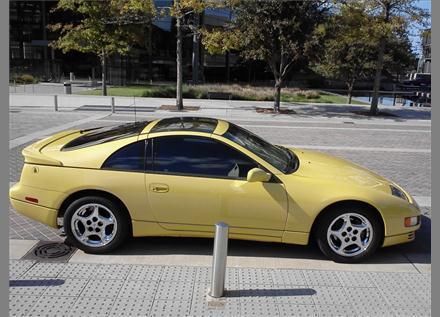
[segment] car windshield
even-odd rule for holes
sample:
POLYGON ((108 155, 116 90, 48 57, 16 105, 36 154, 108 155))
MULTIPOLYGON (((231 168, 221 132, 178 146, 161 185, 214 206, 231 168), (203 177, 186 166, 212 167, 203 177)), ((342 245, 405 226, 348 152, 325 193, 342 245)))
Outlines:
POLYGON ((106 127, 102 127, 84 130, 80 132, 84 134, 66 144, 61 150, 71 150, 75 149, 89 146, 103 143, 127 137, 136 135, 140 133, 148 123, 147 121, 143 121, 139 122, 129 123, 121 125, 106 127))
POLYGON ((233 124, 229 123, 229 129, 222 135, 226 138, 242 146, 258 156, 284 173, 291 173, 297 169, 298 165, 298 160, 295 154, 281 146, 276 146, 268 142, 249 131, 233 124))

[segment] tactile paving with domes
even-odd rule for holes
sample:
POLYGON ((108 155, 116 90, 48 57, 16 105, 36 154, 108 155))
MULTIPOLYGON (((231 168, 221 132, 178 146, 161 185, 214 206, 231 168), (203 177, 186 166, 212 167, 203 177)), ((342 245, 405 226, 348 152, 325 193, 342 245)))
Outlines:
POLYGON ((431 273, 388 273, 282 269, 228 268, 225 295, 222 299, 213 299, 208 297, 211 276, 209 267, 78 263, 53 263, 22 260, 10 260, 10 316, 168 316, 320 316, 430 316, 431 296, 431 273))

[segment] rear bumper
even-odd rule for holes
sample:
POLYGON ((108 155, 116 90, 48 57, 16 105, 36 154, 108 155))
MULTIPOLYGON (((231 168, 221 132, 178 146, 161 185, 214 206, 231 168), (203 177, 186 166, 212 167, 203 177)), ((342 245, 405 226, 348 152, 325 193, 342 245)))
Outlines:
POLYGON ((37 221, 45 224, 51 227, 58 228, 57 223, 57 216, 58 210, 49 208, 26 202, 11 198, 10 200, 11 204, 16 211, 25 216, 37 221))

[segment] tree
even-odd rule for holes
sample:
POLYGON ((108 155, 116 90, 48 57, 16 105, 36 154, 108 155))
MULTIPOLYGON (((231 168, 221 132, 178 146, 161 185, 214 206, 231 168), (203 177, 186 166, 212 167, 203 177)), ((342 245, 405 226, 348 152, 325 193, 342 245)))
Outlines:
POLYGON ((415 23, 425 25, 429 16, 429 12, 417 6, 417 0, 362 0, 361 2, 365 5, 366 11, 374 20, 375 33, 378 38, 374 85, 373 86, 373 93, 370 110, 370 115, 377 115, 378 109, 378 104, 379 92, 384 64, 387 41, 397 32, 402 32, 402 30, 408 30, 409 25, 415 23))
POLYGON ((281 90, 290 71, 294 65, 307 63, 307 57, 311 54, 309 42, 315 28, 324 18, 329 8, 326 1, 313 0, 305 1, 283 1, 269 0, 265 1, 251 0, 232 0, 231 5, 234 11, 231 25, 224 30, 218 29, 212 31, 203 41, 204 45, 211 54, 220 51, 224 53, 231 49, 238 49, 242 57, 248 60, 262 60, 266 62, 273 74, 275 83, 274 111, 279 112, 280 105, 281 90))
POLYGON ((394 77, 395 80, 399 81, 401 76, 415 69, 417 64, 417 56, 413 51, 411 42, 408 35, 405 31, 401 33, 397 33, 391 38, 387 41, 386 46, 384 58, 384 71, 390 74, 389 75, 394 77))
POLYGON ((353 2, 344 6, 324 24, 317 28, 315 32, 315 51, 320 53, 313 68, 318 73, 328 78, 343 80, 347 86, 348 103, 351 104, 353 87, 357 80, 363 78, 367 78, 373 74, 376 48, 374 42, 365 40, 365 36, 371 33, 370 27, 372 22, 365 12, 363 6, 359 3, 353 2))
MULTIPOLYGON (((189 36, 193 36, 193 45, 198 45, 199 27, 198 19, 200 14, 207 8, 213 8, 222 6, 222 2, 213 0, 174 0, 170 7, 163 7, 162 15, 168 15, 176 19, 175 28, 176 26, 176 106, 179 111, 183 110, 183 97, 182 93, 183 79, 183 66, 182 68, 183 61, 182 48, 184 32, 189 32, 189 36)), ((194 65, 198 62, 198 50, 193 57, 194 61, 193 64, 193 72, 198 72, 198 69, 194 69, 194 65)))
POLYGON ((116 53, 123 55, 128 53, 132 44, 138 42, 142 42, 143 35, 139 33, 140 28, 136 25, 150 23, 155 13, 155 8, 152 0, 102 0, 98 1, 82 0, 60 0, 54 10, 69 11, 75 14, 79 18, 74 22, 70 22, 65 24, 59 23, 48 26, 51 30, 60 32, 60 37, 50 44, 56 48, 61 49, 64 53, 73 50, 85 53, 90 53, 95 54, 100 58, 102 69, 102 95, 107 95, 106 75, 107 59, 111 56, 116 53))

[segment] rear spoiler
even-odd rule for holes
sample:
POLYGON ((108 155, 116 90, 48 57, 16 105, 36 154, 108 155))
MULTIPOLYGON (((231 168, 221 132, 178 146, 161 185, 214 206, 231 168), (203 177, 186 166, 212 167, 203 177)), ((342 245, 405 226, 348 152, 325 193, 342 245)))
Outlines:
POLYGON ((36 164, 48 165, 59 166, 63 166, 62 162, 61 162, 41 153, 42 149, 51 143, 59 139, 64 137, 78 132, 78 130, 69 130, 67 131, 60 132, 49 137, 45 138, 30 145, 26 147, 22 150, 22 154, 25 160, 25 163, 36 164))

